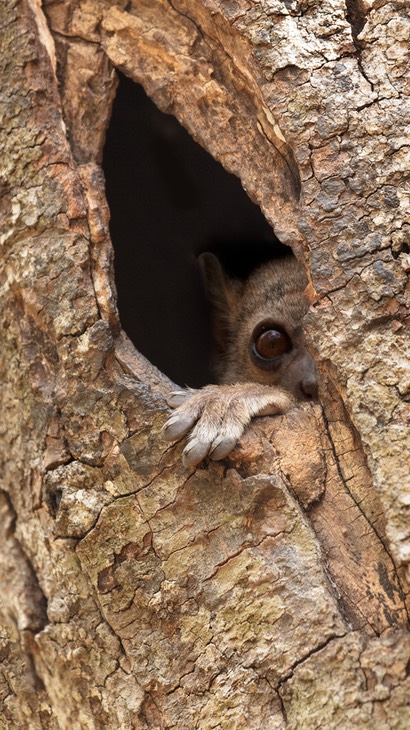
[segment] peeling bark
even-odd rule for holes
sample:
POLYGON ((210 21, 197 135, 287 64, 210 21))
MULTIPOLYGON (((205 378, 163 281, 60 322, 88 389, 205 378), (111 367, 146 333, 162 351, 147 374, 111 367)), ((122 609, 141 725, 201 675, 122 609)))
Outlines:
POLYGON ((410 116, 408 97, 409 12, 404 3, 352 2, 213 0, 45 1, 44 12, 34 0, 5 0, 1 19, 2 107, 0 316, 2 324, 1 376, 1 495, 0 698, 5 728, 334 728, 406 728, 410 725, 408 603, 409 554, 407 465, 408 411, 404 363, 408 240, 408 143, 404 132, 410 116), (105 132, 116 87, 115 67, 142 85, 160 108, 175 115, 195 138, 241 181, 284 243, 288 243, 310 271, 312 305, 307 329, 322 371, 321 406, 308 405, 281 418, 259 419, 226 461, 188 472, 181 465, 179 446, 165 448, 158 435, 167 411, 165 396, 172 384, 135 350, 121 330, 116 305, 108 213, 100 164, 105 132))

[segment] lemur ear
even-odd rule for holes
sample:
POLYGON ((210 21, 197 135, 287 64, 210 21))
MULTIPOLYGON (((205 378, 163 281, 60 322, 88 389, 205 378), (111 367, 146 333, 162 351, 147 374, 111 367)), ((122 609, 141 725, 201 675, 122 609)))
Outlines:
POLYGON ((232 306, 229 282, 229 280, 222 267, 218 258, 210 252, 206 252, 201 254, 198 258, 204 283, 206 293, 209 300, 216 309, 222 314, 230 310, 232 306))
POLYGON ((204 282, 206 294, 212 306, 212 322, 214 343, 217 351, 215 355, 222 355, 226 348, 228 339, 232 332, 235 313, 240 300, 240 296, 241 282, 230 278, 223 269, 220 262, 216 256, 210 252, 206 252, 201 254, 198 258, 204 282))

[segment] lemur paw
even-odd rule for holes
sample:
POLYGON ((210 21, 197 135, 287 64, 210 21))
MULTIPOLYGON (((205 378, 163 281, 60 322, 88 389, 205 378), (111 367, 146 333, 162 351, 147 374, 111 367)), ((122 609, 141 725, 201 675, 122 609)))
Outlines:
POLYGON ((270 415, 284 413, 295 403, 293 397, 281 388, 253 383, 242 383, 233 385, 210 385, 196 391, 191 389, 171 393, 168 399, 169 406, 177 409, 164 425, 162 435, 167 440, 176 441, 190 433, 183 454, 183 462, 185 466, 192 467, 197 465, 207 456, 215 460, 223 459, 232 451, 252 418, 257 415, 270 415))

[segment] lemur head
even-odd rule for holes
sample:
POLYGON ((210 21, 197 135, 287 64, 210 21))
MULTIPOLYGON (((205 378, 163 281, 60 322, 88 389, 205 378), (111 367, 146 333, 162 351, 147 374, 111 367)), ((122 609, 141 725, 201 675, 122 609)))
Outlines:
POLYGON ((289 391, 299 400, 310 400, 317 397, 317 378, 314 360, 304 346, 302 320, 308 306, 304 293, 307 283, 305 271, 293 255, 261 264, 245 281, 229 278, 223 270, 219 261, 213 254, 203 253, 200 258, 208 295, 213 307, 213 330, 215 346, 214 368, 220 384, 251 381, 269 385, 279 385, 289 391))

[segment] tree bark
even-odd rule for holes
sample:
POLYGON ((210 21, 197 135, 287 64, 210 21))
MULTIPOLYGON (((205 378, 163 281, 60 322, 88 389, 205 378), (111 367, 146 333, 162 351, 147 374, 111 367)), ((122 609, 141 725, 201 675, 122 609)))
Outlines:
POLYGON ((408 140, 409 11, 404 2, 196 0, 69 1, 4 0, 1 11, 2 117, 1 133, 1 433, 0 680, 1 722, 5 728, 304 728, 406 728, 410 727, 408 601, 410 543, 406 440, 408 433, 404 349, 408 261, 408 140), (164 399, 172 384, 136 351, 119 327, 101 157, 116 84, 115 67, 142 85, 158 106, 177 117, 197 141, 238 177, 283 242, 289 244, 309 271, 312 306, 306 329, 321 368, 321 405, 308 405, 279 418, 259 419, 227 460, 189 471, 181 466, 181 446, 165 447, 158 434, 168 411, 164 399))

